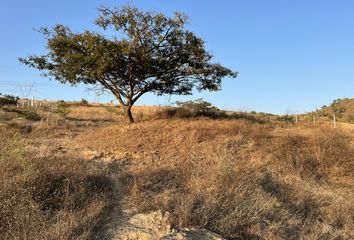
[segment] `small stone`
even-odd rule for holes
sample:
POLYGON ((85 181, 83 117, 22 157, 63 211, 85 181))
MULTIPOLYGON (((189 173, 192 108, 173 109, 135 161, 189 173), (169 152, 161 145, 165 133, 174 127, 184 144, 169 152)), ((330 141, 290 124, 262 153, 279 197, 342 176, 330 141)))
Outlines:
POLYGON ((94 160, 98 158, 101 158, 103 155, 104 154, 96 150, 85 150, 81 151, 81 152, 80 156, 86 160, 94 160))
POLYGON ((143 214, 137 214, 132 216, 123 227, 119 229, 116 236, 113 238, 116 240, 225 240, 216 234, 204 229, 184 228, 180 228, 176 229, 172 228, 169 222, 169 213, 163 214, 161 211, 159 211, 143 214))

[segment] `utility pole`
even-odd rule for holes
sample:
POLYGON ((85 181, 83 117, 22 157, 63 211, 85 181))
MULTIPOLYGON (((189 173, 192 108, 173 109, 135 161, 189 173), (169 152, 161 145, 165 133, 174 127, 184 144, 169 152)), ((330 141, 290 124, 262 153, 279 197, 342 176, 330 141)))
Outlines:
POLYGON ((336 117, 334 113, 333 118, 333 125, 335 129, 336 127, 336 117))

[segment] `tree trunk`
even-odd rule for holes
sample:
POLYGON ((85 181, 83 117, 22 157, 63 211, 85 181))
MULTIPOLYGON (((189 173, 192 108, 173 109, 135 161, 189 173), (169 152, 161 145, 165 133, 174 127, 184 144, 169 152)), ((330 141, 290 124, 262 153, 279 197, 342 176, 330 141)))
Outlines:
POLYGON ((126 106, 125 112, 126 110, 126 115, 130 123, 134 123, 134 120, 132 115, 131 108, 133 106, 128 106, 127 108, 126 106))

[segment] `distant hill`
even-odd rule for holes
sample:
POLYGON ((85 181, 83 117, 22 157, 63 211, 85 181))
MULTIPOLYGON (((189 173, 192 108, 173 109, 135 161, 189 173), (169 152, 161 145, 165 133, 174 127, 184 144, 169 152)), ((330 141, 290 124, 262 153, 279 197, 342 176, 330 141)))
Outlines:
POLYGON ((338 121, 354 123, 354 98, 345 98, 341 99, 337 99, 333 101, 330 105, 323 105, 321 109, 319 109, 315 110, 312 114, 316 114, 317 117, 324 118, 333 119, 333 115, 335 115, 338 121))

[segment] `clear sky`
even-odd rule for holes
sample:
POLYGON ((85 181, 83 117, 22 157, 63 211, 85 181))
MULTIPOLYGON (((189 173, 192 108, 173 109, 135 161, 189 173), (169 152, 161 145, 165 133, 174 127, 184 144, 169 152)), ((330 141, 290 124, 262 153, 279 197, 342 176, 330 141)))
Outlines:
MULTIPOLYGON (((221 108, 237 110, 252 110, 276 113, 299 113, 309 111, 328 103, 337 98, 354 97, 354 0, 298 0, 294 1, 276 0, 221 0, 217 1, 205 0, 137 0, 129 2, 142 9, 159 11, 171 16, 176 9, 185 13, 191 18, 188 28, 206 41, 206 47, 213 53, 215 62, 219 62, 232 69, 241 72, 237 79, 224 79, 223 91, 210 93, 204 92, 188 97, 172 97, 171 102, 178 100, 193 99, 202 97, 221 108)), ((41 77, 38 71, 21 65, 18 61, 18 57, 24 57, 30 54, 41 54, 45 52, 45 42, 42 35, 33 30, 45 26, 52 26, 59 23, 70 26, 74 31, 91 30, 97 29, 93 22, 98 15, 97 8, 101 6, 122 6, 128 1, 96 0, 0 0, 0 92, 22 95, 27 95, 29 91, 28 84, 36 83, 30 94, 41 99, 55 99, 76 100, 85 99, 104 102, 113 99, 112 95, 96 97, 94 93, 85 91, 85 87, 71 87, 59 84, 41 77)), ((153 95, 146 95, 136 104, 168 104, 168 97, 157 97, 153 95)))

